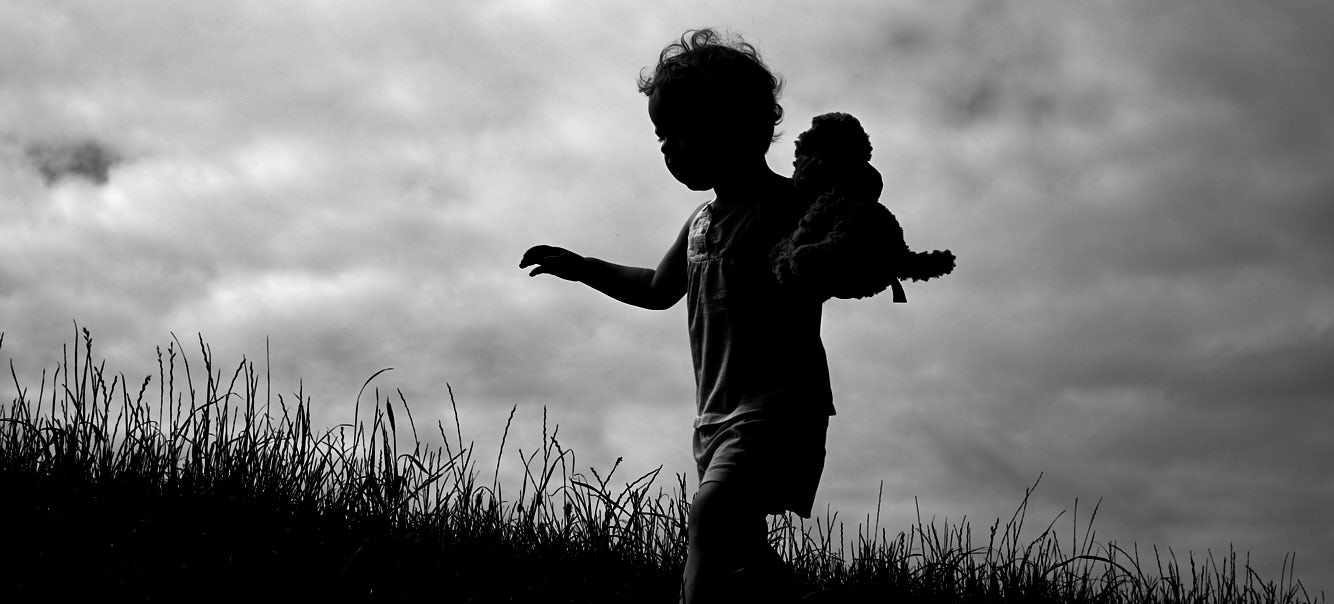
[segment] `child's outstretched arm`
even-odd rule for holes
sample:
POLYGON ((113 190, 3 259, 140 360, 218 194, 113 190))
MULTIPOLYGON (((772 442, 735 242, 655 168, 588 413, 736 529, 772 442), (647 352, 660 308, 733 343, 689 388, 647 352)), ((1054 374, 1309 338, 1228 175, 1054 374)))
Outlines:
POLYGON ((549 274, 568 280, 583 283, 618 301, 648 309, 663 310, 671 307, 684 296, 686 288, 686 242, 690 221, 688 220, 673 244, 655 269, 624 266, 589 257, 584 257, 559 247, 544 245, 534 246, 525 252, 519 268, 537 265, 530 275, 549 274))

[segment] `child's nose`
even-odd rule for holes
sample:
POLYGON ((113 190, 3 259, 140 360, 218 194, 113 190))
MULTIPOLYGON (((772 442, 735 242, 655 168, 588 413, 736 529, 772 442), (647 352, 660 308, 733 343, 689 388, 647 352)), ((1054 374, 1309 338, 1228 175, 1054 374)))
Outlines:
POLYGON ((660 149, 664 154, 680 152, 686 144, 686 141, 680 136, 665 136, 661 140, 660 149))

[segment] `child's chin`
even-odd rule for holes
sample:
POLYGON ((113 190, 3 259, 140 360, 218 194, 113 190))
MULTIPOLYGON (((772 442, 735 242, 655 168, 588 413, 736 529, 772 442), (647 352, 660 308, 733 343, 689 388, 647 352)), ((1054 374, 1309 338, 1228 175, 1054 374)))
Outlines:
POLYGON ((706 191, 712 189, 713 185, 708 179, 695 177, 689 175, 673 174, 676 180, 689 189, 693 191, 706 191))
POLYGON ((692 191, 704 191, 712 189, 713 186, 709 179, 696 174, 689 173, 679 170, 671 170, 672 176, 679 182, 692 191))

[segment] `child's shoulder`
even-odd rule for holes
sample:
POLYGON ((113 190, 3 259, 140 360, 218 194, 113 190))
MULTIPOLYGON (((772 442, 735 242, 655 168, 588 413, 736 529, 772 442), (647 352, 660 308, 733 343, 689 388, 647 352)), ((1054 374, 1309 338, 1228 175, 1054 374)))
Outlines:
POLYGON ((694 210, 692 210, 686 222, 687 225, 693 224, 699 216, 713 201, 706 201, 697 206, 694 210))
POLYGON ((781 181, 776 181, 767 198, 765 204, 771 213, 780 218, 799 218, 811 204, 812 199, 797 188, 791 178, 781 177, 781 181))

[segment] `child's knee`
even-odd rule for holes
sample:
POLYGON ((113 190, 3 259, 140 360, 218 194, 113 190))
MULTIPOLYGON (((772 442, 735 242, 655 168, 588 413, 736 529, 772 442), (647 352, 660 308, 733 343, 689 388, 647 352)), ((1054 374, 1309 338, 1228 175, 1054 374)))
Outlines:
POLYGON ((702 484, 691 506, 690 515, 691 532, 703 538, 716 538, 731 541, 748 541, 765 538, 765 512, 742 490, 723 482, 711 481, 702 484))
POLYGON ((696 517, 702 520, 717 520, 722 521, 739 518, 746 514, 745 499, 736 487, 720 481, 711 481, 701 484, 692 504, 692 517, 696 517))

